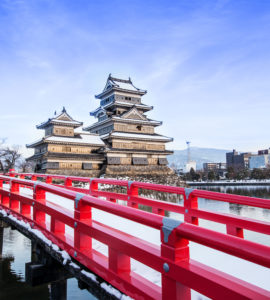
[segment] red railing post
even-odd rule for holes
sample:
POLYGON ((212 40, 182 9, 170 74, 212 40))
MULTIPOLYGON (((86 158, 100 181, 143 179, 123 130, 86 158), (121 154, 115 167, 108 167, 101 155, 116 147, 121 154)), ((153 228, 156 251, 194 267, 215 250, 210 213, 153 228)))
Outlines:
POLYGON ((20 204, 19 200, 17 199, 16 194, 19 194, 20 186, 19 184, 13 181, 10 181, 10 208, 15 211, 19 212, 20 204))
MULTIPOLYGON (((5 196, 1 194, 0 197, 0 203, 4 205, 5 206, 9 207, 9 197, 7 196, 5 196)), ((3 189, 4 180, 0 180, 0 188, 3 189)))
POLYGON ((97 182, 93 179, 90 180, 90 182, 89 189, 91 196, 93 192, 98 191, 98 182, 97 182))
POLYGON ((199 225, 198 218, 192 216, 190 210, 193 209, 198 209, 198 201, 197 197, 193 196, 192 193, 193 189, 189 188, 185 188, 184 199, 184 205, 185 211, 184 218, 185 222, 187 222, 195 225, 199 225))
MULTIPOLYGON (((82 198, 86 195, 81 193, 77 193, 75 199, 74 206, 74 218, 88 225, 92 225, 92 209, 90 205, 88 204, 83 203, 82 198)), ((82 252, 87 252, 92 249, 92 238, 89 236, 85 234, 80 232, 80 228, 75 220, 74 227, 74 247, 82 252)))
POLYGON ((50 184, 52 184, 52 177, 50 176, 46 176, 45 183, 50 184))
POLYGON ((71 179, 67 177, 65 180, 64 185, 66 188, 72 187, 72 180, 71 179))
POLYGON ((15 169, 9 169, 9 177, 15 177, 15 169))
POLYGON ((240 228, 230 224, 226 224, 226 226, 227 234, 228 234, 242 238, 244 238, 244 233, 243 228, 240 228))
MULTIPOLYGON (((165 217, 163 219, 163 226, 161 232, 161 256, 165 259, 167 259, 175 263, 182 261, 188 261, 190 256, 189 253, 189 241, 186 239, 180 237, 176 234, 174 229, 179 226, 183 222, 165 217)), ((190 288, 171 278, 170 275, 170 263, 164 262, 163 266, 162 281, 162 300, 172 299, 191 300, 191 293, 190 288)))
POLYGON ((131 198, 133 197, 131 196, 138 196, 138 187, 133 186, 132 181, 128 181, 128 186, 127 190, 128 198, 127 202, 128 206, 135 208, 138 208, 138 204, 137 202, 133 202, 131 198))
POLYGON ((152 207, 152 213, 159 214, 157 215, 165 216, 165 212, 164 209, 156 208, 157 207, 152 207))
POLYGON ((20 213, 24 216, 30 218, 31 216, 31 205, 27 204, 21 202, 20 209, 20 213))
POLYGON ((9 207, 10 203, 10 197, 5 195, 4 194, 1 198, 1 204, 4 206, 9 207))
POLYGON ((64 236, 65 234, 65 223, 62 222, 58 220, 52 215, 51 214, 50 228, 51 232, 58 236, 58 237, 60 236, 64 236))
MULTIPOLYGON (((25 175, 24 174, 20 174, 19 177, 21 179, 25 179, 25 175)), ((20 187, 24 187, 26 186, 22 186, 20 187)))
POLYGON ((32 182, 33 181, 37 181, 37 176, 33 174, 31 177, 32 182))
POLYGON ((131 269, 130 258, 130 257, 116 250, 111 247, 109 247, 109 269, 113 271, 115 273, 119 275, 124 274, 129 274, 131 269))
POLYGON ((34 192, 33 197, 35 201, 33 203, 33 218, 36 223, 43 227, 45 227, 46 217, 46 213, 40 210, 36 207, 38 204, 38 202, 43 203, 45 203, 46 199, 46 193, 37 183, 35 186, 34 184, 33 194, 34 192))

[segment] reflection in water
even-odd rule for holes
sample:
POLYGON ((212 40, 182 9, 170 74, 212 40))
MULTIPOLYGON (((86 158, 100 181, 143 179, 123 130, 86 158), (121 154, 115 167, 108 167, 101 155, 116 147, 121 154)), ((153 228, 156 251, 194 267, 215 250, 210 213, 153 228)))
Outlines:
POLYGON ((41 299, 49 299, 48 286, 44 286, 32 287, 25 283, 21 275, 16 273, 11 267, 11 263, 13 262, 14 258, 10 257, 5 257, 0 260, 0 299, 34 299, 32 300, 41 299))
MULTIPOLYGON (((32 299, 47 300, 51 299, 50 290, 49 285, 43 285, 35 287, 32 287, 26 283, 24 274, 25 270, 25 263, 32 261, 31 260, 31 241, 17 231, 12 229, 10 228, 3 228, 4 234, 2 256, 0 251, 0 300, 7 300, 19 299, 25 300, 32 299)), ((67 279, 67 299, 78 300, 90 300, 97 299, 86 290, 79 290, 76 278, 67 279)), ((0 229, 0 239, 1 237, 1 227, 0 229)))
MULTIPOLYGON (((219 187, 207 186, 202 187, 198 187, 198 189, 210 190, 211 191, 224 193, 241 195, 246 196, 255 197, 259 198, 270 199, 270 187, 262 186, 223 186, 219 187)), ((229 203, 229 211, 230 213, 243 216, 266 221, 270 221, 270 209, 264 209, 248 206, 233 203, 229 203)))
MULTIPOLYGON (((27 255, 27 244, 29 244, 29 239, 28 241, 21 235, 17 232, 12 230, 9 228, 4 228, 3 250, 2 255, 2 259, 0 256, 0 299, 34 299, 32 300, 39 299, 49 299, 49 293, 48 286, 44 285, 36 287, 32 287, 24 282, 24 277, 22 267, 22 265, 24 269, 24 262, 29 261, 29 255, 27 255), (17 261, 17 256, 15 259, 14 254, 20 252, 18 256, 22 261, 17 261)), ((3 231, 3 227, 0 230, 3 231)))
POLYGON ((241 211, 243 207, 244 206, 234 203, 229 203, 230 212, 238 215, 241 215, 241 211))
POLYGON ((246 196, 261 198, 270 199, 270 187, 264 186, 222 186, 218 187, 208 186, 203 186, 198 187, 194 187, 194 188, 207 190, 224 193, 241 195, 246 196))

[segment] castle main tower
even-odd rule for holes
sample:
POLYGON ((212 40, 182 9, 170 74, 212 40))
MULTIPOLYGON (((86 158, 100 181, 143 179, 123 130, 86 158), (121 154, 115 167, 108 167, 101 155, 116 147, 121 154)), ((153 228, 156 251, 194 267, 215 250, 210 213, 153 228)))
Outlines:
POLYGON ((99 107, 89 114, 97 118, 97 122, 83 129, 92 133, 98 134, 105 144, 104 152, 106 159, 105 167, 106 169, 105 173, 109 175, 136 175, 151 174, 159 175, 172 173, 172 171, 168 166, 167 155, 174 153, 165 149, 165 144, 172 141, 172 138, 160 135, 155 132, 155 128, 161 125, 162 122, 149 119, 145 114, 154 108, 141 102, 142 97, 147 91, 138 88, 134 86, 130 78, 127 80, 115 78, 109 75, 104 90, 99 94, 95 96, 100 102, 99 107))

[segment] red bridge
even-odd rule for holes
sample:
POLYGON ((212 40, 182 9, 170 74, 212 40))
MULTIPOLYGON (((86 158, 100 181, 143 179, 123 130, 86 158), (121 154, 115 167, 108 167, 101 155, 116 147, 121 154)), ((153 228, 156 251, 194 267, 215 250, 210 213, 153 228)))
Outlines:
POLYGON ((266 209, 270 209, 270 200, 185 188, 130 181, 96 178, 85 178, 68 176, 33 174, 21 174, 13 172, 6 176, 0 175, 0 219, 16 219, 18 224, 29 224, 28 227, 39 231, 54 244, 69 254, 73 262, 77 263, 96 274, 121 292, 135 299, 191 299, 191 289, 208 297, 216 299, 270 299, 270 292, 213 268, 209 266, 190 259, 189 242, 193 242, 242 259, 267 268, 270 268, 270 247, 265 245, 247 240, 244 234, 245 229, 270 236, 270 223, 229 214, 198 209, 198 198, 202 198, 244 205, 266 209), (160 246, 155 245, 141 238, 136 237, 96 221, 92 219, 92 208, 97 209, 160 231, 160 246), (155 270, 161 274, 161 287, 147 280, 143 276, 131 271, 131 258, 155 270), (146 198, 140 195, 140 189, 171 194, 183 195, 183 204, 179 204, 146 198), (226 225, 227 233, 222 233, 199 226, 199 219, 203 219, 226 225), (74 201, 74 209, 71 210, 62 205, 51 202, 47 197, 48 193, 74 201), (92 248, 92 238, 108 246, 108 256, 103 255, 92 248), (170 218, 164 216, 166 211, 172 212, 184 215, 184 222, 170 218), (152 212, 147 212, 140 209, 139 204, 151 207, 152 212), (108 191, 112 187, 117 188, 121 192, 112 192, 108 191), (77 187, 81 183, 86 183, 89 188, 77 187), (30 189, 31 193, 24 193, 25 188, 30 189), (67 226, 72 230, 66 231, 67 226))

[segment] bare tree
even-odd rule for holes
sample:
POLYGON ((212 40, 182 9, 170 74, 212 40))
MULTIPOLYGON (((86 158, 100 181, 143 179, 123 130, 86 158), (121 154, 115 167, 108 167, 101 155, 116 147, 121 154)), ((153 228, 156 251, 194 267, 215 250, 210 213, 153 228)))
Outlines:
POLYGON ((19 146, 15 146, 11 147, 7 146, 3 147, 4 146, 0 147, 0 167, 1 171, 6 172, 8 172, 9 169, 13 169, 15 167, 16 163, 18 163, 21 158, 22 155, 21 154, 19 151, 19 146))
POLYGON ((25 173, 32 172, 34 169, 34 163, 32 162, 26 161, 23 157, 18 163, 19 172, 25 173))
POLYGON ((4 172, 2 171, 4 171, 4 167, 2 161, 2 157, 3 159, 4 154, 2 150, 2 148, 6 139, 4 138, 0 138, 0 171, 4 172))

